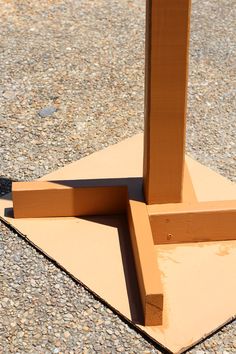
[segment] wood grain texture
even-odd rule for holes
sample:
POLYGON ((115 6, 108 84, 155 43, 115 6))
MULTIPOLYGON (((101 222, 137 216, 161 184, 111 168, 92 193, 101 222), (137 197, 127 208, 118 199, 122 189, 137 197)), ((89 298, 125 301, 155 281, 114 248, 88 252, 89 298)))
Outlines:
POLYGON ((100 187, 80 187, 76 188, 66 185, 66 181, 64 181, 64 185, 61 181, 55 182, 41 182, 14 182, 13 185, 12 190, 14 213, 14 218, 29 218, 71 216, 80 216, 114 214, 124 213, 126 209, 127 198, 128 194, 126 186, 100 187))
POLYGON ((153 243, 152 233, 145 203, 130 200, 128 206, 128 219, 132 245, 138 280, 140 293, 143 309, 145 326, 161 325, 162 321, 163 301, 163 292, 161 282, 161 275, 159 270, 153 243))
POLYGON ((236 240, 236 200, 227 200, 225 201, 202 202, 190 203, 181 203, 161 205, 154 205, 148 206, 148 210, 154 243, 157 244, 168 244, 194 242, 236 240))
POLYGON ((158 325, 162 323, 163 295, 161 288, 161 281, 156 258, 150 224, 145 203, 132 200, 128 200, 128 190, 126 186, 103 187, 72 187, 68 181, 42 182, 37 181, 35 182, 13 182, 13 196, 14 218, 30 218, 68 216, 82 216, 127 213, 129 226, 131 237, 131 241, 139 287, 139 291, 142 303, 144 325, 158 325))
POLYGON ((144 187, 146 200, 147 204, 168 203, 182 202, 182 191, 184 167, 185 134, 186 118, 186 106, 188 59, 189 33, 190 13, 190 0, 147 0, 146 56, 145 110, 144 166, 144 187))

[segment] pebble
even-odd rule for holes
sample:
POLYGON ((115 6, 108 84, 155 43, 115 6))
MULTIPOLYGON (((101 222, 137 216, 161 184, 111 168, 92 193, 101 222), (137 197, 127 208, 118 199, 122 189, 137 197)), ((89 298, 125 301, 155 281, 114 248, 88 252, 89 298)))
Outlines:
POLYGON ((71 314, 65 314, 65 319, 68 320, 72 320, 73 319, 73 315, 71 314))
POLYGON ((50 116, 58 110, 54 107, 46 107, 42 109, 38 112, 38 113, 40 117, 44 118, 50 116))
POLYGON ((15 93, 11 91, 7 91, 3 93, 2 96, 6 99, 11 100, 15 98, 15 93))
POLYGON ((65 333, 64 331, 64 336, 65 338, 69 338, 70 336, 70 332, 66 331, 65 333))
POLYGON ((31 279, 30 282, 31 286, 35 287, 36 285, 36 281, 33 279, 31 279))
MULTIPOLYGON (((0 39, 3 49, 0 54, 1 81, 0 86, 0 193, 5 194, 11 190, 12 181, 32 180, 105 147, 141 132, 143 128, 143 113, 145 0, 96 0, 31 1, 27 0, 17 2, 0 0, 0 39)), ((12 231, 0 223, 1 282, 0 291, 0 352, 7 353, 49 354, 54 353, 113 353, 118 352, 131 354, 146 353, 159 354, 159 348, 148 342, 137 332, 128 326, 108 308, 100 303, 87 291, 12 231)), ((192 9, 187 137, 187 152, 204 164, 218 171, 230 180, 235 181, 235 114, 233 82, 234 78, 234 67, 235 19, 230 0, 210 1, 192 0, 192 9)), ((236 322, 234 321, 187 353, 195 354, 199 351, 206 353, 236 353, 236 322)))
POLYGON ((89 327, 88 326, 84 326, 83 329, 84 331, 88 332, 89 331, 89 327))

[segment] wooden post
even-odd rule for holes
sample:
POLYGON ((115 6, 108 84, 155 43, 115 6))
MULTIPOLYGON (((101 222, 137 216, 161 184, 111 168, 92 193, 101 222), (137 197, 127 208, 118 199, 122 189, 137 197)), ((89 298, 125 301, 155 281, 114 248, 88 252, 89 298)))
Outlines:
POLYGON ((186 114, 187 73, 188 63, 189 25, 190 21, 190 0, 147 0, 147 9, 146 52, 145 117, 144 160, 144 191, 147 204, 172 203, 181 202, 182 198, 183 172, 184 168, 185 138, 186 114))

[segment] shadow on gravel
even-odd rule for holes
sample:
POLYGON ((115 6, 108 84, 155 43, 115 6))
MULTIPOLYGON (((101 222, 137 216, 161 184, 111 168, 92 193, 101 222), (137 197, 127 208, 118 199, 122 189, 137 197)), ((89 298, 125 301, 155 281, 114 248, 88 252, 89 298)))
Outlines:
POLYGON ((8 178, 2 177, 0 177, 0 199, 4 199, 11 200, 11 196, 9 196, 10 191, 11 193, 12 187, 12 182, 14 182, 14 180, 8 178))

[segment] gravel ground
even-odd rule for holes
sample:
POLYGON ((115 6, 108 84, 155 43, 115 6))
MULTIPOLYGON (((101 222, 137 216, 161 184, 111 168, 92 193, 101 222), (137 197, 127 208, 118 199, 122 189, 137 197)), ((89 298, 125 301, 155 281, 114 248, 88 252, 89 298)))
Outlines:
MULTIPOLYGON (((0 0, 0 133, 0 179, 1 195, 10 190, 12 180, 30 180, 40 176, 143 130, 144 7, 144 0, 58 0, 52 1, 0 0)), ((0 223, 0 353, 38 354, 57 353, 158 353, 158 349, 144 339, 63 272, 35 250, 16 234, 0 223)), ((187 149, 192 156, 235 182, 235 105, 233 81, 235 77, 235 0, 193 0, 192 18, 187 149)), ((232 322, 216 334, 191 350, 191 354, 212 353, 236 353, 236 322, 232 322)))

